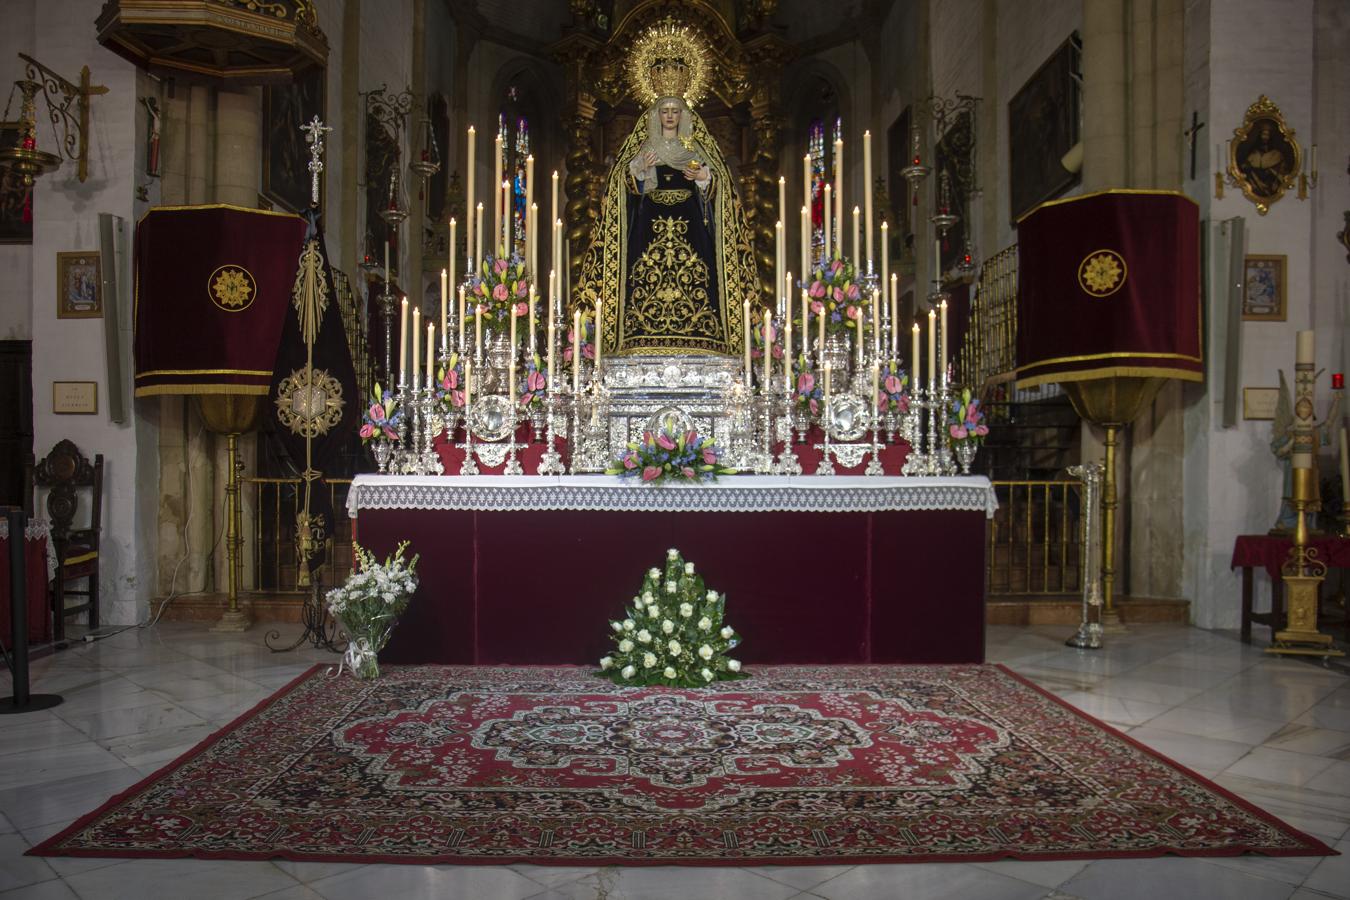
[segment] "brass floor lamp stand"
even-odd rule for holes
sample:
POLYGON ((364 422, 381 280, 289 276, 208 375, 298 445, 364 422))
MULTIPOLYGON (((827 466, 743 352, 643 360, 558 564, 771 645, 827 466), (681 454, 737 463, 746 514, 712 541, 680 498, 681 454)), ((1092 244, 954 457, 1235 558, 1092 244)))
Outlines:
POLYGON ((1346 653, 1334 647, 1332 636, 1319 632, 1317 622, 1321 587, 1328 567, 1318 556, 1318 549, 1307 546, 1308 531, 1306 521, 1308 508, 1315 496, 1313 470, 1297 467, 1293 471, 1293 501, 1297 514, 1293 545, 1282 569, 1282 578, 1286 594, 1287 619, 1285 629, 1275 632, 1271 645, 1264 652, 1276 655, 1294 655, 1328 657, 1343 657, 1346 653))
POLYGON ((242 466, 238 458, 238 436, 254 429, 261 407, 261 397, 248 395, 213 394, 196 396, 199 411, 208 430, 227 437, 227 461, 225 542, 227 559, 227 609, 210 630, 214 632, 239 633, 247 630, 252 624, 251 616, 239 605, 239 588, 242 581, 242 553, 243 543, 242 512, 240 500, 240 475, 242 466))

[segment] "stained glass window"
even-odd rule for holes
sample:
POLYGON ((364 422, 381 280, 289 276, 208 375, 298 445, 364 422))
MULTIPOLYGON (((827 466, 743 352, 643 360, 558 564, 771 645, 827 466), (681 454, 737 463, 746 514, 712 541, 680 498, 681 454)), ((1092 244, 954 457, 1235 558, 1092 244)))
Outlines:
POLYGON ((513 254, 524 257, 524 246, 526 203, 526 157, 530 155, 529 118, 516 112, 517 89, 513 86, 507 92, 507 104, 499 115, 499 133, 502 139, 504 157, 503 164, 504 178, 511 182, 510 220, 513 254))
POLYGON ((824 186, 832 181, 834 162, 833 155, 834 141, 842 138, 842 117, 835 116, 830 141, 826 142, 826 118, 812 119, 808 135, 808 149, 812 162, 811 193, 810 203, 813 239, 813 258, 817 258, 823 253, 825 216, 831 211, 824 209, 824 186))

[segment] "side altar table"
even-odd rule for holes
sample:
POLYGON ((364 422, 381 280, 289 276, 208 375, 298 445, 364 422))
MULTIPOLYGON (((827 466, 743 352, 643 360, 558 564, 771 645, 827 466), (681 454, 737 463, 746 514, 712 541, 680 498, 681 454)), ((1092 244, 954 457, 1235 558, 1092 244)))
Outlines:
POLYGON ((404 539, 418 555, 420 585, 381 659, 391 663, 520 664, 594 664, 609 648, 608 621, 620 615, 649 567, 661 565, 670 546, 695 563, 710 587, 727 594, 727 619, 745 638, 736 655, 748 663, 968 663, 984 661, 985 525, 997 506, 992 488, 985 477, 792 477, 737 475, 698 487, 636 485, 608 476, 359 476, 354 480, 347 504, 357 541, 382 558, 404 539))

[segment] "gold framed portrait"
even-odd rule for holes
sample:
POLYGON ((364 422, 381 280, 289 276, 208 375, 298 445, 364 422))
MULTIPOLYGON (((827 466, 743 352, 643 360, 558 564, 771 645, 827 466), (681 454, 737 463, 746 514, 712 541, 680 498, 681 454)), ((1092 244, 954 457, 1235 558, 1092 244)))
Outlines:
POLYGON ((1242 321, 1284 322, 1287 317, 1286 297, 1287 293, 1287 255, 1246 255, 1244 265, 1244 282, 1242 306, 1242 321))
POLYGON ((1293 129, 1288 128, 1278 107, 1263 94, 1247 110, 1242 125, 1238 127, 1229 143, 1228 175, 1241 187, 1243 195, 1256 205, 1258 213, 1262 215, 1289 190, 1294 188, 1302 166, 1302 153, 1293 129))
POLYGON ((101 288, 100 255, 98 251, 71 251, 57 253, 57 318, 101 318, 103 314, 101 288))

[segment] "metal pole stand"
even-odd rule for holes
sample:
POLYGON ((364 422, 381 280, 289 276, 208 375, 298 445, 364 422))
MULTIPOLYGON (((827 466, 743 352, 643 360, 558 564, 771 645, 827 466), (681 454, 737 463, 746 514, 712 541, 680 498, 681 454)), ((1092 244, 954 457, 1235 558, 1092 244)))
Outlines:
POLYGON ((14 695, 0 699, 0 714, 18 714, 52 708, 63 702, 63 697, 57 694, 30 694, 28 646, 26 554, 26 515, 21 507, 6 507, 5 512, 9 533, 11 635, 14 645, 12 654, 6 654, 13 678, 14 695))

